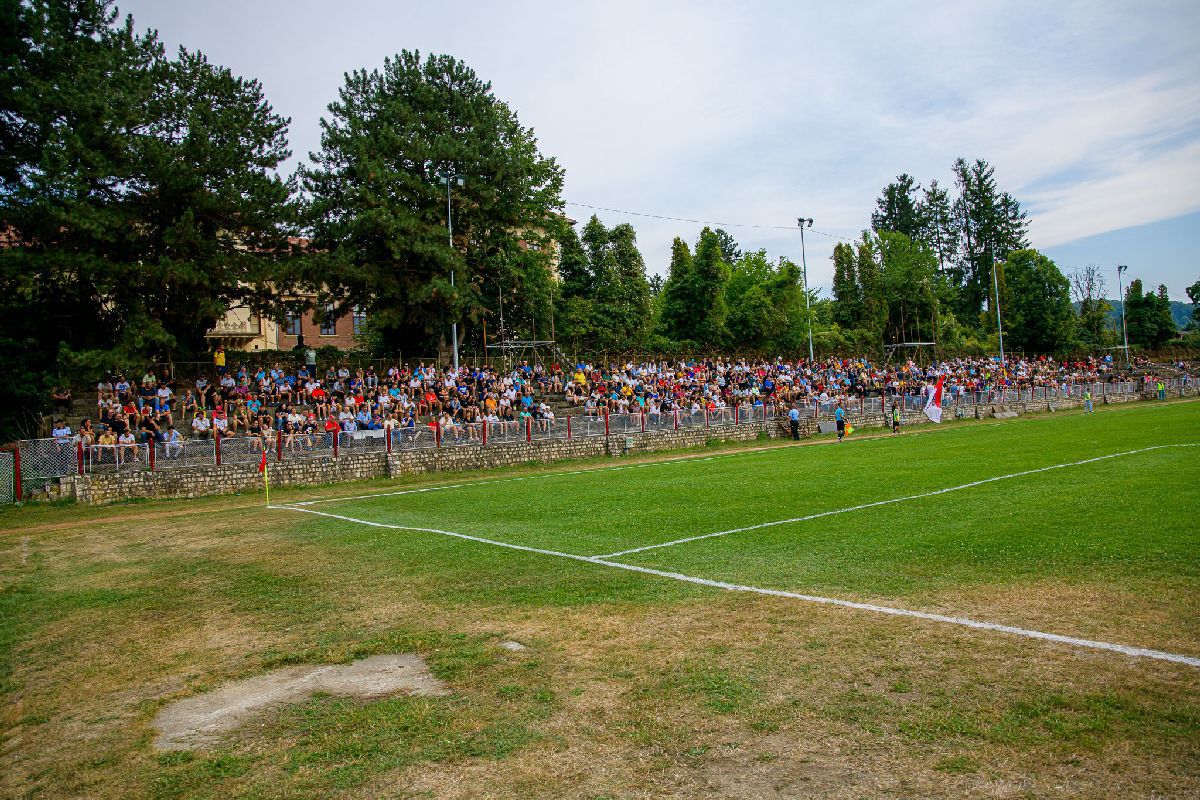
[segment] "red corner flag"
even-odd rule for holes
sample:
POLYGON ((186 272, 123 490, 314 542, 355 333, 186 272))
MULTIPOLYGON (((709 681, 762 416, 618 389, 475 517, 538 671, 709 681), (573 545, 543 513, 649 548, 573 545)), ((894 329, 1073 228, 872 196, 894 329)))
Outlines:
POLYGON ((264 482, 265 498, 266 505, 269 506, 269 474, 267 471, 267 453, 264 447, 258 468, 263 477, 264 482))
POLYGON ((935 389, 930 396, 924 409, 926 415, 933 423, 940 423, 942 414, 941 404, 943 387, 944 375, 940 375, 937 382, 935 389))

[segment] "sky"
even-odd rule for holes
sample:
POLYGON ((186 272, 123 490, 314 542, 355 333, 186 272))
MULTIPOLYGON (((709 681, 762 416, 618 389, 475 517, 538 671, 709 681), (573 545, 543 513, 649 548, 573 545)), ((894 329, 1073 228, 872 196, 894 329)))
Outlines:
POLYGON ((398 0, 117 0, 119 11, 133 14, 138 28, 156 28, 166 46, 198 50, 241 75, 259 79, 276 111, 291 119, 292 167, 319 147, 319 122, 350 69, 375 68, 402 49, 451 54, 471 66, 537 135, 541 150, 565 167, 567 213, 583 222, 594 212, 609 226, 628 221, 636 228, 649 273, 665 273, 675 235, 694 243, 703 224, 591 209, 587 206, 722 224, 747 249, 801 260, 798 216, 815 220, 803 241, 810 283, 827 291, 832 277, 830 254, 839 237, 854 238, 866 227, 880 190, 900 172, 951 186, 951 164, 959 156, 989 160, 998 182, 1030 212, 1030 241, 1068 272, 1089 263, 1104 267, 1114 297, 1117 263, 1149 285, 1166 284, 1175 300, 1200 276, 1200 47, 1200 2, 866 2, 818 4, 799 2, 402 2, 398 0))

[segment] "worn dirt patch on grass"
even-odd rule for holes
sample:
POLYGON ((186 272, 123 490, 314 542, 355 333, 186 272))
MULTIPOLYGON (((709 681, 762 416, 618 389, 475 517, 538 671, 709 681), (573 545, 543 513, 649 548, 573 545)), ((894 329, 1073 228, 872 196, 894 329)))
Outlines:
POLYGON ((250 718, 269 708, 302 700, 318 692, 336 695, 369 698, 404 692, 415 695, 438 696, 450 694, 444 684, 431 675, 423 659, 415 654, 390 654, 372 656, 348 665, 305 665, 281 668, 265 674, 227 684, 212 692, 180 700, 164 708, 155 718, 154 725, 159 732, 154 745, 161 750, 191 750, 215 743, 220 736, 237 728, 250 718))

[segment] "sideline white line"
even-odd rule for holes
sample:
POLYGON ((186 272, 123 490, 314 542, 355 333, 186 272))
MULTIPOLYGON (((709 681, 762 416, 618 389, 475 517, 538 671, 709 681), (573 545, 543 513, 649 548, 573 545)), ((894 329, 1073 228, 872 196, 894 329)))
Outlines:
POLYGON ((711 533, 682 538, 662 543, 638 547, 611 553, 591 556, 600 559, 612 558, 717 537, 848 513, 865 509, 931 497, 1004 480, 1146 452, 1154 450, 1177 447, 1198 447, 1200 443, 1184 443, 1153 446, 1070 462, 993 477, 923 493, 894 498, 802 516, 768 522, 711 533))
POLYGON ((616 466, 553 472, 514 477, 465 482, 351 496, 342 496, 287 503, 281 505, 301 507, 318 504, 397 496, 453 489, 550 478, 564 476, 627 470, 656 466, 661 466, 757 455, 774 451, 789 449, 785 444, 771 447, 757 448, 731 453, 683 458, 669 458, 663 460, 616 466))
POLYGON ((919 619, 1008 634, 1074 646, 1184 664, 1200 668, 1200 658, 1152 649, 1074 637, 965 618, 772 589, 730 583, 611 561, 600 558, 520 545, 444 530, 376 522, 293 506, 268 506, 272 509, 294 511, 373 527, 431 533, 514 550, 567 559, 720 589, 786 598, 895 616, 919 619))

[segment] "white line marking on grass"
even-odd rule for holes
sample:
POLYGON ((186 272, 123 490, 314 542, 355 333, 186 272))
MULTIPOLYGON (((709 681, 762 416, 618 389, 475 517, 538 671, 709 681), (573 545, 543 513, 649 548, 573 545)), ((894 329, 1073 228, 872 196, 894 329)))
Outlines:
POLYGON ((748 456, 791 449, 783 445, 771 447, 750 449, 744 451, 713 456, 686 458, 669 458, 664 460, 625 465, 568 471, 560 471, 534 475, 474 481, 351 496, 343 496, 294 502, 281 505, 294 506, 307 506, 317 504, 397 496, 462 488, 558 477, 568 475, 577 475, 636 469, 642 467, 670 465, 748 456))
POLYGON ((877 507, 931 497, 1004 480, 1141 453, 1154 450, 1177 447, 1197 447, 1200 443, 1184 443, 1153 446, 1070 462, 988 478, 928 492, 889 499, 797 517, 767 522, 711 533, 692 536, 657 544, 643 546, 606 554, 596 555, 592 558, 606 559, 658 549, 696 541, 782 525, 795 523, 877 507))
POLYGON ((373 527, 431 533, 519 551, 561 558, 675 580, 718 589, 786 598, 889 615, 944 623, 982 630, 1004 633, 1079 647, 1118 653, 1129 656, 1155 659, 1200 667, 1200 658, 1158 650, 1074 637, 965 618, 785 591, 724 582, 612 561, 600 558, 514 544, 461 533, 437 529, 376 522, 294 506, 268 506, 272 509, 294 511, 373 527))

